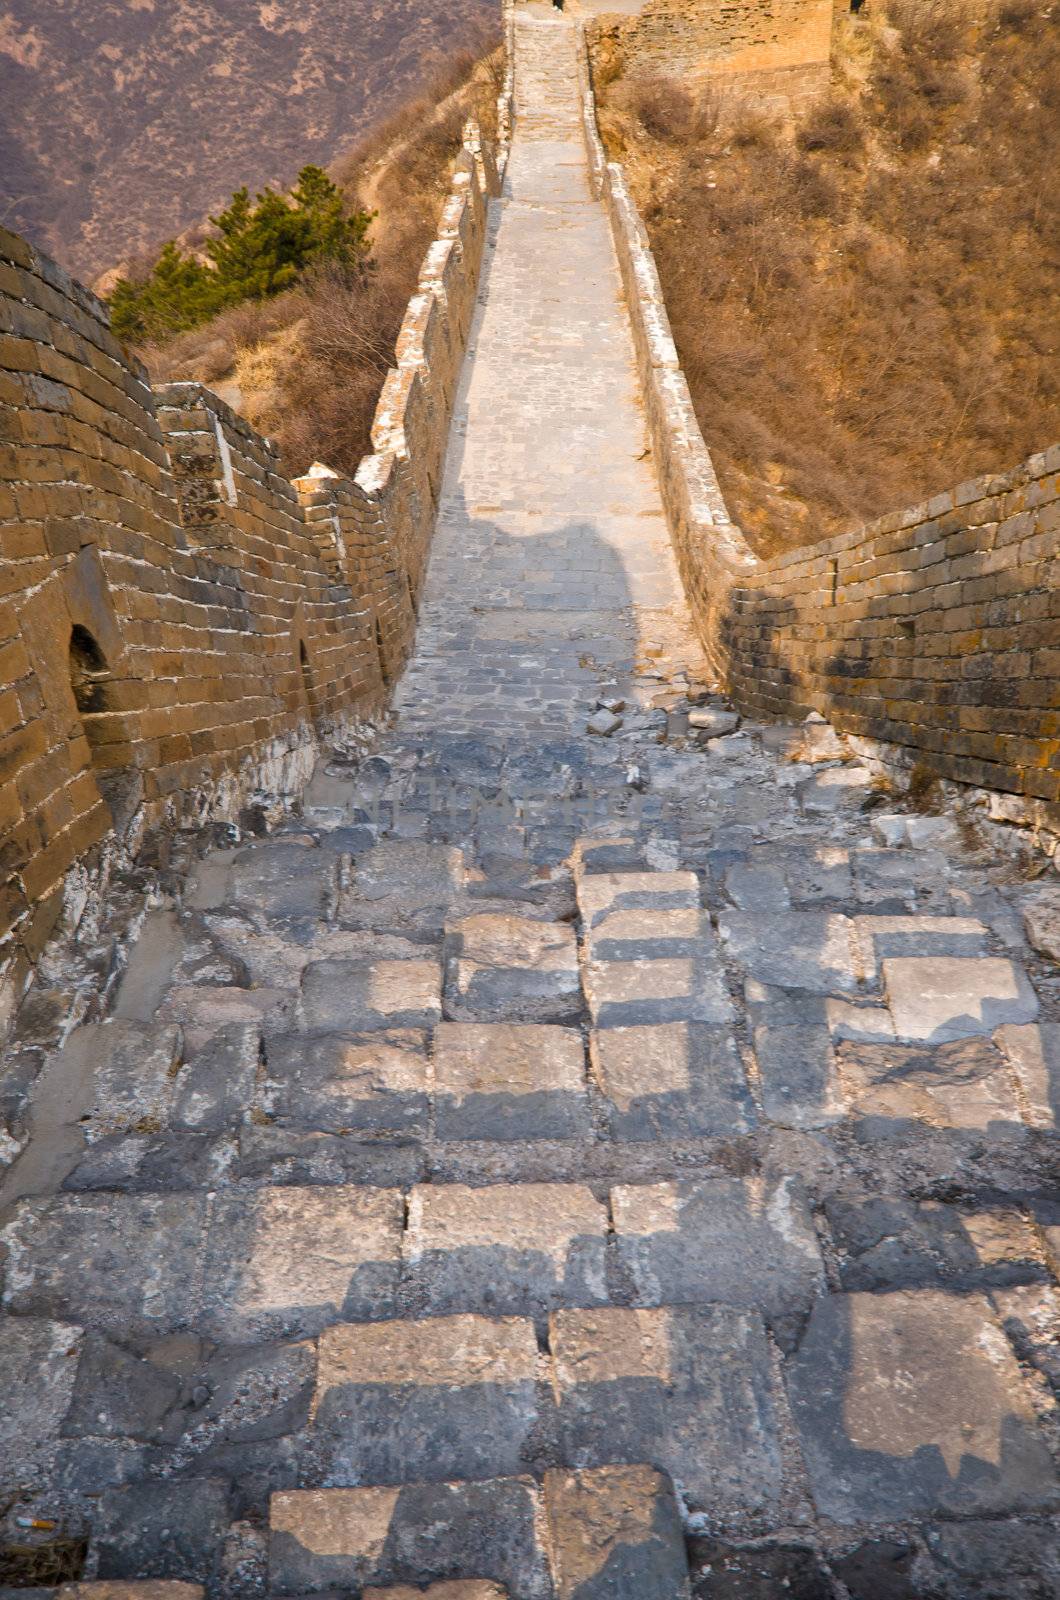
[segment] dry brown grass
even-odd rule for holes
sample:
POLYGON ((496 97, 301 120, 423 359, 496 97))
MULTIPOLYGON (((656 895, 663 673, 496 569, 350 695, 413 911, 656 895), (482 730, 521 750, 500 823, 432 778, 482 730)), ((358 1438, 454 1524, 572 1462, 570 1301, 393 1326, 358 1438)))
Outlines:
POLYGON ((425 89, 361 139, 332 169, 351 206, 374 211, 370 260, 356 273, 326 267, 308 275, 297 288, 270 301, 245 303, 165 345, 141 351, 154 381, 196 380, 218 388, 253 424, 280 444, 288 470, 301 472, 314 460, 323 460, 335 470, 351 476, 370 445, 370 428, 379 392, 393 358, 397 333, 445 200, 465 121, 473 113, 488 133, 494 132, 500 63, 490 41, 483 41, 484 54, 462 51, 441 63, 425 89))
POLYGON ((629 169, 651 233, 674 330, 699 417, 732 508, 762 554, 806 543, 979 473, 1006 467, 1054 439, 1060 429, 1055 345, 1060 319, 1056 247, 1060 58, 1056 10, 1027 0, 971 8, 955 0, 891 0, 859 29, 860 71, 836 69, 832 92, 791 124, 748 106, 695 103, 684 89, 652 80, 614 82, 604 96, 603 132, 629 169))

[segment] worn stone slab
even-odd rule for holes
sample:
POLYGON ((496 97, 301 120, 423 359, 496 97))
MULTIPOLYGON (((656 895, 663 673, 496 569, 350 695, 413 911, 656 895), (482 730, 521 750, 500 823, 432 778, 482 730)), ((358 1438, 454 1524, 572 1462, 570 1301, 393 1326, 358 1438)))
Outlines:
POLYGON ((442 1022, 435 1030, 433 1044, 436 1134, 440 1140, 585 1138, 592 1132, 587 1097, 583 1042, 578 1031, 545 1024, 442 1022))
POLYGON ((356 1184, 387 1188, 404 1187, 424 1177, 426 1162, 424 1146, 410 1136, 331 1133, 271 1123, 263 1125, 252 1123, 241 1128, 231 1178, 258 1184, 306 1186, 356 1184))
POLYGON ((309 835, 301 835, 251 842, 227 857, 198 864, 188 903, 198 910, 227 905, 239 910, 257 926, 283 925, 294 930, 322 920, 334 889, 336 858, 332 851, 320 849, 309 835))
POLYGON ((190 1059, 181 1071, 177 1081, 171 1122, 174 1127, 199 1132, 218 1132, 241 1121, 256 1104, 260 1046, 260 1029, 255 1025, 237 1023, 222 1029, 190 1059))
POLYGON ((427 1032, 411 1028, 382 1030, 367 1034, 267 1035, 264 1044, 265 1064, 264 1103, 269 1115, 283 1124, 334 1133, 352 1131, 426 1136, 430 1104, 430 1066, 426 1051, 427 1032))
POLYGON ((607 1028, 593 1031, 590 1046, 593 1075, 607 1103, 613 1137, 626 1141, 703 1136, 731 1136, 747 1132, 754 1125, 755 1113, 741 1063, 730 1029, 710 1024, 678 1022, 655 1025, 607 1028))
POLYGON ((436 938, 442 931, 448 912, 463 892, 466 877, 462 852, 453 846, 409 839, 383 841, 356 859, 351 873, 339 896, 338 918, 342 926, 351 929, 376 929, 387 932, 401 932, 414 939, 436 938))
POLYGON ((856 896, 864 905, 876 905, 881 913, 889 906, 912 909, 916 905, 918 893, 948 888, 951 875, 949 859, 937 850, 912 851, 867 846, 851 850, 850 863, 853 870, 856 896))
POLYGON ((1024 1104, 1026 1118, 1030 1126, 1045 1130, 1056 1130, 1060 1113, 1060 1023, 1044 1022, 1040 1024, 1005 1025, 996 1032, 995 1038, 1016 1078, 1024 1104))
POLYGON ((925 1541, 931 1560, 932 1594, 943 1600, 1014 1600, 1049 1600, 1060 1591, 1060 1525, 1055 1518, 1043 1521, 1009 1519, 942 1524, 925 1530, 925 1541))
POLYGON ((162 1578, 211 1583, 218 1577, 223 1546, 231 1516, 230 1487, 226 1481, 212 1476, 182 1481, 145 1481, 103 1491, 93 1525, 90 1552, 100 1579, 162 1578))
POLYGON ((233 1343, 271 1337, 312 1334, 339 1318, 376 1317, 390 1313, 397 1284, 403 1214, 400 1191, 349 1187, 303 1188, 295 1186, 226 1191, 217 1196, 212 1210, 204 1267, 204 1326, 233 1343))
POLYGON ((294 1596, 332 1587, 358 1590, 361 1586, 422 1585, 461 1572, 494 1581, 513 1600, 554 1600, 541 1536, 539 1491, 531 1479, 514 1477, 481 1482, 280 1492, 272 1496, 270 1510, 269 1575, 275 1593, 294 1596))
POLYGON ((759 1068, 763 1107, 769 1119, 789 1128, 809 1128, 824 1126, 844 1116, 846 1105, 838 1074, 828 1021, 830 1005, 838 1004, 814 993, 779 988, 748 979, 744 986, 755 1052, 759 1068))
POLYGON ((620 1026, 656 1025, 676 1022, 721 1024, 732 1020, 732 1006, 721 962, 713 950, 703 956, 692 958, 671 958, 622 961, 590 961, 585 968, 585 989, 592 1021, 598 1029, 620 1026))
POLYGON ((530 1183, 469 1188, 462 1185, 417 1186, 410 1197, 405 1249, 410 1275, 428 1313, 479 1311, 494 1315, 538 1314, 559 1304, 588 1305, 606 1300, 605 1267, 606 1214, 587 1188, 573 1184, 530 1183))
POLYGON ((313 1414, 314 1434, 330 1487, 506 1476, 524 1469, 523 1451, 536 1419, 537 1345, 532 1321, 466 1315, 410 1321, 336 1326, 322 1333, 313 1414))
POLYGON ((156 1128, 167 1120, 174 1094, 174 1083, 182 1056, 183 1035, 179 1026, 143 1022, 122 1018, 113 1018, 104 1022, 85 1024, 71 1035, 62 1049, 60 1067, 63 1076, 76 1076, 86 1068, 91 1072, 91 1102, 85 1111, 82 1125, 89 1142, 139 1126, 156 1128))
POLYGON ((441 1018, 441 970, 436 961, 382 959, 362 962, 326 961, 310 963, 303 972, 300 1005, 302 1025, 309 1032, 356 1033, 395 1028, 428 1028, 441 1018))
POLYGON ((762 983, 826 994, 853 991, 859 986, 860 966, 853 921, 844 915, 824 912, 778 912, 770 915, 736 911, 723 913, 719 919, 719 933, 728 958, 740 965, 750 977, 762 983))
POLYGON ((770 1352, 760 1319, 752 1312, 719 1306, 694 1308, 568 1310, 553 1314, 550 1341, 564 1459, 574 1467, 592 1467, 612 1463, 645 1462, 668 1473, 680 1486, 686 1505, 716 1517, 776 1513, 781 1485, 781 1461, 770 1352))
POLYGON ((664 872, 585 872, 579 877, 577 885, 579 911, 586 929, 591 930, 614 913, 629 911, 668 911, 677 910, 696 911, 700 909, 699 883, 694 873, 682 871, 664 872))
POLYGON ((445 938, 445 1006, 447 1018, 462 1021, 512 1021, 570 1023, 580 1020, 581 1006, 577 945, 573 929, 567 924, 549 923, 523 917, 485 914, 468 917, 447 926, 445 938))
POLYGON ((592 960, 597 962, 628 961, 646 959, 708 957, 715 952, 716 944, 708 915, 689 909, 665 910, 621 910, 607 913, 587 932, 586 946, 592 960))
POLYGON ((779 866, 741 861, 732 864, 725 873, 724 880, 725 891, 733 905, 739 910, 762 913, 788 909, 790 905, 789 893, 784 873, 779 866))
POLYGON ((84 1331, 73 1324, 41 1318, 0 1316, 0 1447, 0 1494, 15 1496, 42 1486, 48 1475, 52 1454, 73 1396, 84 1331))
POLYGON ((1034 1022, 1038 1009, 1037 998, 1023 970, 1010 960, 997 958, 967 959, 944 957, 886 958, 882 963, 883 980, 898 1039, 939 1043, 992 1032, 1002 1025, 1034 1022))
POLYGON ((192 1435, 199 1449, 213 1443, 248 1446, 281 1438, 304 1427, 308 1419, 316 1371, 316 1348, 310 1340, 220 1350, 199 1367, 197 1375, 210 1397, 194 1411, 192 1435))
POLYGON ((965 1516, 1054 1508, 1060 1503, 1060 1488, 1014 1356, 984 1296, 952 1296, 931 1289, 887 1294, 835 1295, 818 1301, 798 1351, 789 1364, 789 1391, 818 1512, 840 1523, 884 1523, 940 1514, 965 1516))
POLYGON ((1060 889, 1049 887, 1038 892, 1023 908, 1023 922, 1026 938, 1034 950, 1051 961, 1060 963, 1060 889))
POLYGON ((130 1438, 151 1442, 173 1433, 167 1426, 182 1391, 179 1380, 155 1364, 99 1334, 88 1332, 85 1336, 75 1387, 64 1431, 73 1436, 130 1438))
POLYGON ((613 1188, 611 1198, 619 1262, 629 1275, 638 1301, 644 1305, 721 1303, 760 1311, 787 1342, 823 1285, 823 1267, 805 1196, 794 1178, 768 1184, 728 1178, 613 1188))
POLYGON ((662 1475, 644 1465, 604 1467, 593 1471, 552 1471, 545 1474, 544 1493, 553 1559, 556 1600, 606 1600, 619 1596, 639 1600, 687 1600, 689 1588, 683 1531, 671 1483, 662 1475))
POLYGON ((792 903, 797 906, 827 902, 841 904, 853 898, 853 880, 850 868, 850 851, 843 846, 785 841, 782 845, 769 845, 756 850, 753 857, 775 865, 783 874, 792 903))
POLYGON ((855 920, 867 978, 874 981, 880 962, 885 958, 918 957, 977 957, 987 955, 988 929, 978 919, 965 917, 937 917, 913 915, 859 915, 855 920))
POLYGON ((798 801, 803 811, 807 816, 825 816, 843 812, 860 811, 873 791, 875 783, 871 769, 857 765, 848 765, 829 769, 818 773, 797 786, 798 801))
POLYGON ((1019 1136, 1024 1128, 1015 1089, 1001 1052, 986 1038, 975 1037, 934 1045, 880 1044, 844 1041, 836 1046, 840 1075, 853 1112, 864 1121, 866 1136, 878 1138, 900 1133, 912 1124, 957 1130, 990 1132, 991 1136, 1019 1136))
POLYGON ((297 989, 274 987, 247 988, 184 984, 171 987, 158 1014, 158 1020, 177 1022, 183 1030, 185 1051, 189 1058, 221 1033, 235 1026, 288 1028, 297 997, 297 989))
POLYGON ((3 1298, 5 1307, 20 1314, 37 1314, 80 1322, 121 1337, 161 1334, 189 1321, 198 1305, 201 1245, 207 1212, 207 1197, 197 1194, 105 1194, 59 1195, 19 1202, 0 1236, 8 1251, 3 1298))
POLYGON ((841 1284, 847 1290, 878 1290, 923 1287, 973 1289, 1045 1280, 1047 1270, 1033 1228, 1018 1210, 993 1207, 970 1212, 934 1201, 919 1202, 884 1196, 863 1197, 836 1195, 827 1198, 825 1208, 838 1256, 841 1284))

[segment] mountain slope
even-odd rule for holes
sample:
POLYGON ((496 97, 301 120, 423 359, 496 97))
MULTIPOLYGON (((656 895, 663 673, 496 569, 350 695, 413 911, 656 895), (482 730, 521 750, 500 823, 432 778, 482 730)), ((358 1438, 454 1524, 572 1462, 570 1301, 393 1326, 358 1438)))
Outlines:
POLYGON ((86 279, 201 220, 239 185, 287 184, 306 161, 327 164, 376 118, 410 95, 440 53, 477 40, 498 19, 496 0, 298 0, 296 7, 280 0, 92 0, 0 0, 0 221, 29 237, 86 279))

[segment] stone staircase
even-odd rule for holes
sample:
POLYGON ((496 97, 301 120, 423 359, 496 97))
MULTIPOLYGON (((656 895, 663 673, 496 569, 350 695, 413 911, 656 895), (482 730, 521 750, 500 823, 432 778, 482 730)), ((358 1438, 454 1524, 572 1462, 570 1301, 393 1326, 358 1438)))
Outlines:
POLYGON ((576 160, 569 25, 528 7, 516 30, 521 121, 459 406, 417 652, 389 726, 366 759, 324 756, 297 815, 268 835, 209 847, 144 924, 108 1018, 36 1047, 45 1064, 12 1136, 24 1149, 0 1185, 0 1598, 60 1593, 64 1600, 194 1600, 194 1596, 481 1600, 1039 1599, 1060 1584, 1056 1470, 1060 1243, 1055 1128, 1060 1092, 1060 982, 1024 927, 1042 927, 1042 889, 941 818, 898 810, 830 729, 738 726, 707 688, 668 558, 606 236, 576 160), (598 697, 621 707, 611 738, 585 732, 598 697), (585 270, 564 302, 551 275, 572 251, 585 270), (497 302, 520 308, 516 344, 497 302), (587 400, 572 387, 590 352, 587 400))

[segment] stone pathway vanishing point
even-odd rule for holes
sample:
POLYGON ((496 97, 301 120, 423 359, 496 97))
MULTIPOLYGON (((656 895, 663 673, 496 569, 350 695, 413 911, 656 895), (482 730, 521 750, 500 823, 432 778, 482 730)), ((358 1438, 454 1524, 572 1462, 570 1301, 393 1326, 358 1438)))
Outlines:
POLYGON ((87 1539, 90 1578, 186 1578, 215 1595, 432 1595, 437 1600, 604 1600, 1045 1597, 1060 1588, 1054 1385, 1060 1382, 1060 1224, 1054 1130, 1060 1095, 1060 990, 1055 969, 1025 939, 1024 912, 1038 891, 939 819, 888 810, 827 728, 741 727, 711 698, 692 711, 702 668, 683 608, 651 466, 606 220, 586 185, 570 24, 543 8, 520 10, 517 31, 518 128, 457 409, 416 657, 400 687, 393 725, 367 761, 322 764, 299 818, 264 839, 206 853, 144 925, 109 1020, 83 1025, 48 1056, 31 1100, 31 1140, 0 1191, 0 1564, 15 1545, 60 1554, 87 1539), (625 703, 611 737, 586 734, 598 697, 625 703))

